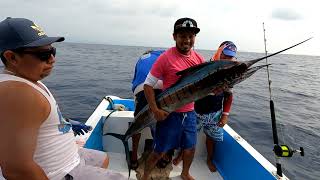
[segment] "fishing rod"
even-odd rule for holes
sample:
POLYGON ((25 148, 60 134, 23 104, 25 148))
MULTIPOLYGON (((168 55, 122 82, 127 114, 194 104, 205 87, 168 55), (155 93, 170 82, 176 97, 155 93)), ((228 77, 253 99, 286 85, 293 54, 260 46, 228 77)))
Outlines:
MULTIPOLYGON (((304 151, 303 147, 300 147, 300 150, 295 150, 291 149, 288 145, 283 145, 285 144, 280 145, 279 142, 276 124, 276 120, 275 113, 274 103, 272 99, 271 84, 269 68, 269 66, 268 66, 267 67, 267 73, 268 81, 269 93, 270 109, 272 126, 273 138, 274 144, 274 148, 273 150, 276 156, 276 161, 277 175, 281 177, 283 176, 282 171, 282 169, 280 159, 282 157, 292 157, 294 153, 300 153, 301 156, 304 156, 304 151)), ((265 49, 266 63, 268 65, 268 59, 268 55, 266 43, 265 30, 264 21, 263 23, 264 45, 265 49)))

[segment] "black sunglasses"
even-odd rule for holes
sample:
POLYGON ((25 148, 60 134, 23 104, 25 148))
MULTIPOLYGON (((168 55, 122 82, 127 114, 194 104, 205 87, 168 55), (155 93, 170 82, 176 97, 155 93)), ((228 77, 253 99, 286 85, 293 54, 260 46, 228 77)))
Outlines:
POLYGON ((16 49, 15 52, 25 54, 29 54, 33 55, 39 59, 39 60, 44 61, 48 61, 51 57, 52 54, 55 58, 56 53, 56 49, 57 48, 53 47, 48 50, 42 51, 28 51, 24 49, 16 49))

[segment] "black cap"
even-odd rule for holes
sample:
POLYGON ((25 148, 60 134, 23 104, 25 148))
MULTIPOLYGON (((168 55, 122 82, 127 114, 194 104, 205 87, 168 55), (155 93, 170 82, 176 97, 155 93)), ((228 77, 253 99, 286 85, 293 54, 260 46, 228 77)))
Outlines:
POLYGON ((7 50, 15 49, 23 47, 36 47, 43 46, 51 44, 55 42, 59 42, 64 41, 64 37, 48 37, 42 29, 42 28, 37 25, 33 22, 27 19, 21 18, 11 18, 9 17, 4 20, 0 22, 0 54, 7 50))
POLYGON ((174 25, 174 34, 175 34, 180 30, 185 29, 189 29, 193 30, 196 35, 197 33, 201 31, 200 30, 197 26, 197 22, 193 19, 189 18, 181 18, 177 20, 174 25))

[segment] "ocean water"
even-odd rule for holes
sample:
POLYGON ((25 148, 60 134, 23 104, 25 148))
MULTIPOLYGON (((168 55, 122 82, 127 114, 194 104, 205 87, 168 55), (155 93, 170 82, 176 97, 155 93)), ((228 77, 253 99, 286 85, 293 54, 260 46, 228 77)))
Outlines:
MULTIPOLYGON (((267 59, 272 64, 269 69, 271 78, 272 96, 275 104, 279 141, 295 149, 303 147, 306 155, 302 158, 298 153, 289 159, 282 158, 281 161, 285 175, 292 179, 320 179, 320 153, 319 149, 320 139, 320 57, 314 56, 291 55, 281 54, 267 59)), ((142 53, 151 48, 147 47, 121 46, 71 43, 57 43, 57 58, 54 70, 50 76, 43 81, 51 89, 59 104, 64 116, 78 118, 85 122, 105 95, 114 95, 125 98, 131 98, 133 95, 131 91, 131 82, 134 70, 134 66, 138 58, 142 53)), ((273 144, 269 103, 269 95, 267 75, 266 70, 260 70, 250 78, 234 87, 234 100, 229 121, 229 125, 252 145, 256 149, 272 163, 275 164, 275 158, 272 151, 273 144)), ((238 52, 238 61, 262 57, 264 53, 254 53, 238 52)), ((215 51, 198 50, 207 60, 215 51)), ((262 61, 260 65, 266 62, 262 61)))

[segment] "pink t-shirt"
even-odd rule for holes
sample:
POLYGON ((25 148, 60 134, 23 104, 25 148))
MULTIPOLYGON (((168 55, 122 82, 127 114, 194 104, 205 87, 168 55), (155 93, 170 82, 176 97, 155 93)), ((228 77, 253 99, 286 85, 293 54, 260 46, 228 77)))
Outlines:
MULTIPOLYGON (((204 58, 199 54, 193 50, 192 49, 188 55, 184 55, 178 52, 178 51, 175 46, 166 51, 162 54, 160 56, 156 61, 152 67, 150 73, 155 77, 163 80, 163 90, 167 89, 168 88, 172 85, 177 82, 180 77, 176 75, 176 73, 183 70, 195 65, 200 64, 204 62, 204 58)), ((176 110, 176 112, 186 112, 194 110, 194 103, 190 103, 176 110)))

